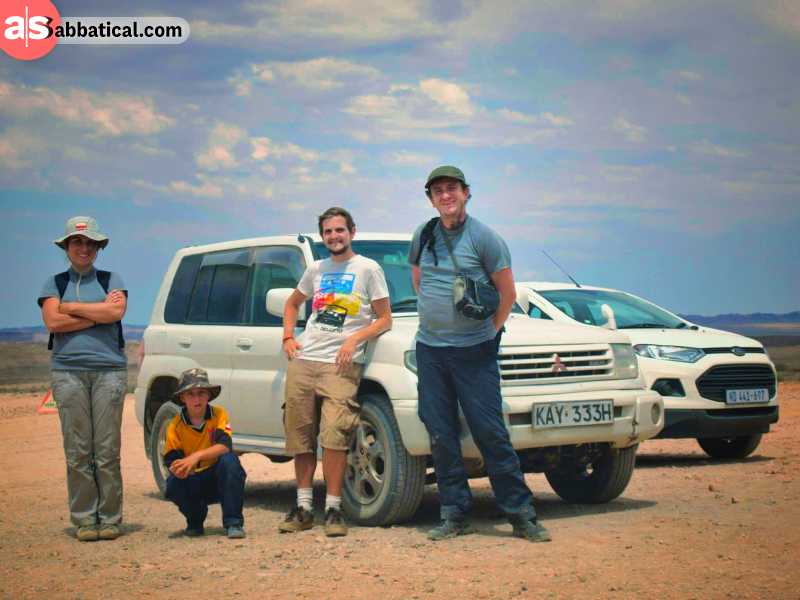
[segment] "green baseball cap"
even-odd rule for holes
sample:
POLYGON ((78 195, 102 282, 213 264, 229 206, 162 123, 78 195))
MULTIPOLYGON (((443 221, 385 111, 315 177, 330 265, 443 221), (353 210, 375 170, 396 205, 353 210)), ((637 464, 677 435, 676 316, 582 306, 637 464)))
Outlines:
POLYGON ((68 238, 77 235, 81 235, 97 242, 100 248, 105 248, 109 241, 108 237, 100 232, 97 222, 94 218, 86 216, 76 216, 67 220, 65 226, 65 235, 53 241, 54 243, 62 249, 66 249, 67 242, 68 238))
POLYGON ((428 190, 434 181, 441 178, 451 178, 459 181, 466 186, 470 185, 466 181, 463 172, 457 167, 449 165, 436 167, 429 175, 425 185, 425 189, 428 190))

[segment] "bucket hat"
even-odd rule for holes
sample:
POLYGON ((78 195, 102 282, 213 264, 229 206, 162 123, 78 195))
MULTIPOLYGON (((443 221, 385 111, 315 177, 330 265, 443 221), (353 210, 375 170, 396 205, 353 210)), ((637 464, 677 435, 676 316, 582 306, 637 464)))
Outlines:
POLYGON ((109 242, 109 238, 100 232, 97 222, 94 218, 86 216, 76 216, 67 220, 65 226, 65 234, 53 242, 62 249, 66 249, 67 242, 68 238, 77 235, 82 235, 98 243, 100 248, 105 248, 109 242))
POLYGON ((174 401, 179 404, 183 404, 180 398, 180 394, 192 389, 207 389, 210 394, 209 402, 215 399, 220 393, 221 389, 221 385, 210 385, 206 370, 199 368, 193 368, 184 371, 181 375, 177 390, 173 394, 174 401))

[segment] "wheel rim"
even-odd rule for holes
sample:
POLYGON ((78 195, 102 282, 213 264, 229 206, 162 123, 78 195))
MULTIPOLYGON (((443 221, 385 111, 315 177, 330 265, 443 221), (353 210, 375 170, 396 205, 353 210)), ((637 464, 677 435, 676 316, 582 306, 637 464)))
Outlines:
POLYGON ((367 505, 373 502, 380 496, 385 484, 386 464, 386 452, 384 440, 372 423, 363 418, 356 430, 347 459, 347 468, 345 482, 355 500, 362 505, 367 505))

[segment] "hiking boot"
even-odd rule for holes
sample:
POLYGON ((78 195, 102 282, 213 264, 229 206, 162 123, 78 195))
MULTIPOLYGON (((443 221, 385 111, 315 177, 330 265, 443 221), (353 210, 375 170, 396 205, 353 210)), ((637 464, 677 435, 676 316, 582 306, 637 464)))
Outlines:
POLYGON ((285 519, 279 526, 279 532, 284 533, 292 533, 310 529, 313 527, 313 514, 302 507, 295 506, 290 511, 285 519))
POLYGON ((204 528, 201 524, 200 526, 187 526, 183 534, 187 537, 199 537, 204 536, 204 528))
POLYGON ((100 540, 113 540, 118 538, 122 533, 118 525, 114 524, 101 524, 98 529, 98 536, 100 540))
POLYGON ((324 529, 326 537, 337 537, 346 536, 348 532, 348 528, 346 523, 340 510, 335 508, 329 508, 325 516, 324 529))
POLYGON ((513 536, 525 539, 531 542, 548 542, 552 539, 548 530, 535 519, 531 520, 523 519, 513 519, 511 522, 513 529, 513 536))
POLYGON ((89 525, 87 526, 80 526, 77 528, 76 537, 79 541, 85 542, 92 541, 97 541, 99 538, 97 527, 94 525, 89 525))
POLYGON ((229 539, 242 539, 246 537, 245 531, 242 526, 231 526, 226 528, 226 534, 229 539))
POLYGON ((461 520, 445 519, 439 526, 429 531, 427 535, 428 539, 432 541, 437 541, 454 538, 458 536, 470 534, 476 532, 467 520, 461 520))

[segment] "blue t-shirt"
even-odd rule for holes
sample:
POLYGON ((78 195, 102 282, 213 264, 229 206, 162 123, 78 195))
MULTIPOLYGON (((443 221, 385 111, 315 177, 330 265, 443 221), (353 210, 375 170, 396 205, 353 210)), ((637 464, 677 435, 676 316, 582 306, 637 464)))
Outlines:
MULTIPOLYGON (((54 334, 53 348, 51 358, 51 369, 56 370, 85 370, 126 369, 127 360, 123 350, 119 348, 118 331, 115 323, 100 324, 79 331, 54 334)), ((93 268, 88 274, 81 275, 70 267, 69 272, 70 278, 61 302, 83 302, 88 303, 103 302, 107 295, 96 278, 96 272, 93 268)), ((54 277, 50 276, 45 282, 39 295, 38 301, 41 306, 44 300, 51 297, 60 298, 54 277)), ((109 281, 109 291, 126 289, 120 276, 112 272, 109 281)))
MULTIPOLYGON (((459 228, 448 230, 438 223, 433 231, 438 266, 434 264, 434 256, 427 246, 420 257, 420 287, 418 297, 418 309, 420 321, 416 339, 426 345, 438 347, 448 346, 463 347, 479 344, 496 336, 492 317, 482 322, 465 317, 456 310, 453 301, 453 283, 455 276, 455 269, 443 237, 448 235, 459 266, 466 275, 473 279, 487 284, 491 283, 490 275, 511 266, 510 252, 503 239, 493 230, 473 217, 469 216, 459 228)), ((409 262, 413 264, 418 252, 423 224, 414 233, 409 254, 409 262)))

